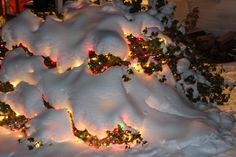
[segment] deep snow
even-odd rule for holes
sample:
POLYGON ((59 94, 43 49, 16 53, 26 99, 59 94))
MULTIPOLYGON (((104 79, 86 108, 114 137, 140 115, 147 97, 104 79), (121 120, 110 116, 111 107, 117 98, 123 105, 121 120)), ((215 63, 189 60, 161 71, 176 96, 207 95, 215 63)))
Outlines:
POLYGON ((48 17, 45 21, 26 11, 5 25, 2 34, 9 48, 14 45, 21 43, 34 53, 34 56, 29 56, 20 48, 10 51, 3 62, 3 68, 0 72, 0 80, 13 82, 17 89, 13 92, 5 94, 0 93, 0 99, 9 104, 18 113, 33 118, 27 134, 41 140, 46 146, 30 151, 26 148, 26 141, 21 144, 17 144, 17 133, 9 133, 1 127, 0 142, 0 156, 15 156, 19 157, 32 156, 44 157, 49 156, 97 156, 119 156, 172 157, 199 157, 229 154, 236 155, 235 146, 234 121, 227 114, 215 109, 207 112, 199 111, 190 107, 189 102, 174 88, 175 84, 167 66, 163 72, 168 76, 167 84, 160 83, 155 76, 150 76, 136 71, 129 82, 123 82, 121 77, 125 71, 123 67, 112 67, 100 75, 90 74, 87 65, 88 52, 91 48, 100 54, 109 52, 122 58, 126 57, 129 51, 125 34, 133 34, 141 37, 141 32, 145 28, 158 30, 168 44, 173 44, 168 37, 161 34, 163 27, 158 19, 159 15, 144 13, 139 13, 131 15, 109 3, 102 6, 84 6, 80 4, 78 8, 65 13, 65 20, 61 21, 53 17, 48 17), (105 149, 97 150, 89 147, 74 137, 71 128, 71 123, 67 111, 72 112, 75 124, 78 129, 86 129, 99 137, 105 137, 105 130, 112 130, 117 124, 124 123, 135 128, 140 131, 143 137, 149 143, 143 146, 134 146, 128 150, 124 150, 122 146, 113 146, 105 149), (58 63, 56 69, 47 69, 44 65, 41 55, 50 57, 58 63), (42 94, 46 96, 47 100, 57 110, 46 110, 41 101, 42 94), (73 70, 66 71, 69 67, 73 70))

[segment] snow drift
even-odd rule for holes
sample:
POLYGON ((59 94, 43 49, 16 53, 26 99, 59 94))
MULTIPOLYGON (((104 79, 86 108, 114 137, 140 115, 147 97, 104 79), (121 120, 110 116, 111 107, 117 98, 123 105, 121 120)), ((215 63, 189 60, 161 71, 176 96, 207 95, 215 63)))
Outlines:
MULTIPOLYGON (((157 30, 161 33, 163 26, 156 16, 145 13, 139 13, 131 15, 110 4, 106 4, 102 6, 86 6, 66 13, 63 21, 53 17, 47 17, 45 21, 27 11, 7 23, 3 29, 3 38, 7 43, 8 48, 21 43, 35 54, 29 57, 21 48, 9 52, 3 62, 3 67, 1 71, 0 80, 9 81, 16 86, 14 92, 0 95, 1 100, 11 105, 13 110, 32 119, 30 126, 27 134, 41 140, 45 143, 53 143, 52 147, 43 147, 32 152, 17 146, 8 151, 6 146, 0 149, 3 155, 16 156, 46 156, 50 154, 59 153, 55 156, 67 156, 71 154, 75 156, 155 156, 167 157, 172 156, 211 156, 225 152, 235 148, 235 137, 230 130, 233 128, 234 124, 231 118, 217 110, 206 112, 199 111, 190 107, 189 103, 173 86, 174 82, 163 84, 158 81, 156 77, 136 72, 128 82, 123 82, 121 77, 124 72, 123 67, 112 67, 100 75, 91 75, 87 66, 88 52, 90 48, 100 54, 111 53, 122 58, 126 57, 129 51, 125 34, 133 34, 140 37, 143 29, 147 28, 157 30), (90 148, 82 144, 76 144, 71 128, 71 123, 67 111, 72 112, 75 124, 78 129, 86 129, 101 138, 105 136, 106 130, 111 130, 121 122, 138 129, 148 144, 141 147, 135 147, 129 150, 117 150, 116 146, 99 151, 90 148), (48 56, 57 62, 57 67, 53 69, 45 68, 42 56, 48 56), (42 95, 46 96, 47 101, 56 109, 52 111, 46 110, 41 101, 42 95), (61 149, 65 152, 60 155, 61 149), (67 71, 68 67, 72 69, 67 71)), ((0 142, 11 140, 7 135, 1 135, 0 142)), ((165 74, 171 73, 166 66, 165 74)), ((171 44, 170 40, 163 35, 166 40, 171 44)))

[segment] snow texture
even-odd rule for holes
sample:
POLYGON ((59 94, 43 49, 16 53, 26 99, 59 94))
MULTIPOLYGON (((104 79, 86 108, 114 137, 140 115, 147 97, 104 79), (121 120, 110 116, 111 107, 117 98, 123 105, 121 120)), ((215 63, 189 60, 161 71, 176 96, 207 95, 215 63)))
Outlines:
MULTIPOLYGON (((11 81, 17 87, 14 92, 6 94, 0 94, 0 99, 9 104, 18 113, 33 118, 27 134, 41 140, 45 143, 53 143, 53 146, 46 146, 30 152, 23 145, 13 144, 17 136, 1 134, 0 139, 1 146, 0 151, 0 156, 22 157, 29 156, 39 157, 54 156, 60 157, 69 156, 107 157, 112 156, 139 157, 169 157, 173 156, 186 157, 212 156, 228 154, 228 157, 236 155, 235 146, 235 135, 231 131, 234 126, 233 120, 227 114, 223 114, 219 111, 212 111, 204 112, 191 108, 188 101, 174 88, 175 84, 168 66, 164 71, 168 80, 166 84, 160 83, 156 77, 137 72, 132 76, 130 81, 124 82, 121 78, 125 71, 122 67, 112 67, 100 75, 92 75, 87 67, 88 52, 91 48, 100 54, 108 52, 125 59, 129 51, 125 33, 131 33, 139 37, 144 28, 155 29, 161 32, 163 27, 158 19, 147 13, 139 13, 130 15, 121 9, 111 4, 106 4, 102 6, 89 6, 81 4, 72 9, 67 9, 64 20, 59 20, 54 17, 47 17, 45 21, 27 11, 10 21, 4 26, 2 35, 9 48, 14 45, 18 45, 21 43, 34 53, 34 56, 29 56, 20 48, 10 51, 3 62, 3 67, 0 72, 0 81, 11 81), (89 147, 82 143, 76 142, 71 129, 71 124, 68 111, 72 113, 75 124, 78 129, 87 129, 93 134, 101 138, 105 136, 105 130, 111 130, 121 122, 138 129, 148 143, 142 147, 138 146, 126 151, 119 146, 113 146, 99 151, 89 147), (53 69, 47 69, 41 56, 48 56, 57 62, 57 67, 53 69), (47 110, 43 105, 42 94, 46 99, 57 110, 47 110), (73 69, 69 71, 65 71, 69 68, 73 69)), ((177 71, 185 71, 188 63, 184 59, 179 66, 177 71)), ((166 37, 166 41, 171 40, 166 37)))

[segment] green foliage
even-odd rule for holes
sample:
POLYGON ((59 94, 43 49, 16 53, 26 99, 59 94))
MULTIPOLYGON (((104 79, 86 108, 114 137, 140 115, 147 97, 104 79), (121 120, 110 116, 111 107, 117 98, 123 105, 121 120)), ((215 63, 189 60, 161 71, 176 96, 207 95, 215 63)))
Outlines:
POLYGON ((46 96, 42 95, 42 98, 44 106, 46 109, 56 109, 47 101, 46 100, 46 96))
POLYGON ((129 10, 130 13, 133 13, 141 11, 141 6, 142 0, 132 0, 131 8, 129 10))
POLYGON ((52 60, 50 57, 48 57, 42 56, 44 60, 44 65, 49 69, 51 69, 56 68, 57 64, 57 62, 52 60))
POLYGON ((0 92, 6 93, 9 92, 14 91, 14 87, 9 81, 5 82, 1 82, 0 80, 0 92))
MULTIPOLYGON (((221 105, 229 101, 230 95, 226 91, 230 89, 229 85, 225 84, 224 79, 221 75, 224 71, 222 67, 212 64, 207 63, 196 48, 196 43, 191 39, 182 31, 183 25, 175 19, 171 26, 165 28, 164 34, 171 38, 175 45, 167 45, 158 37, 158 33, 153 33, 146 39, 141 38, 137 38, 132 35, 130 35, 127 37, 130 43, 129 47, 131 51, 131 58, 133 59, 137 58, 139 62, 145 73, 150 74, 157 72, 162 71, 162 67, 165 63, 169 66, 177 83, 181 86, 185 94, 191 101, 196 102, 203 102, 209 104, 216 104, 221 105), (178 61, 183 58, 187 59, 190 63, 188 70, 193 74, 187 75, 177 71, 178 61)), ((163 77, 164 78, 159 80, 162 82, 167 79, 163 77)), ((144 36, 147 32, 147 30, 143 30, 144 36)))
POLYGON ((138 12, 142 10, 142 0, 122 0, 123 4, 128 7, 129 7, 129 13, 134 13, 138 12))
POLYGON ((198 8, 194 8, 193 10, 187 17, 184 25, 177 20, 173 20, 171 27, 166 27, 164 33, 169 37, 175 42, 176 46, 172 46, 167 50, 174 52, 178 51, 179 52, 178 56, 174 55, 171 57, 171 61, 169 65, 175 78, 177 82, 181 82, 181 86, 183 87, 184 92, 189 99, 194 102, 204 102, 210 104, 216 104, 221 105, 227 102, 230 98, 230 94, 224 92, 230 88, 226 83, 225 85, 224 79, 221 75, 223 71, 224 71, 222 67, 219 67, 215 64, 210 64, 205 61, 205 57, 199 51, 196 47, 196 42, 181 30, 183 26, 187 31, 195 27, 197 22, 198 16, 198 12, 199 14, 198 8), (177 61, 181 58, 186 58, 189 60, 190 64, 189 70, 193 71, 196 74, 191 75, 186 78, 182 78, 183 74, 177 72, 177 61), (194 87, 196 85, 199 94, 194 96, 194 87), (205 82, 201 82, 201 81, 197 79, 199 75, 205 79, 205 82), (190 84, 194 86, 188 88, 184 88, 184 86, 190 84), (183 80, 182 82, 179 80, 183 80))
POLYGON ((26 125, 25 125, 28 121, 28 120, 25 116, 21 115, 17 115, 11 108, 10 105, 9 105, 5 103, 0 101, 0 126, 3 126, 9 128, 11 130, 20 130, 24 131, 26 129, 26 125))
POLYGON ((158 10, 162 7, 166 5, 168 2, 167 0, 156 0, 157 3, 156 4, 155 8, 158 10))
POLYGON ((165 63, 167 59, 167 57, 163 52, 165 45, 163 41, 161 41, 161 39, 157 37, 158 35, 158 33, 153 33, 151 37, 151 40, 143 40, 145 39, 138 37, 140 38, 134 37, 131 33, 128 37, 127 35, 127 38, 129 42, 129 48, 131 52, 129 57, 133 60, 137 58, 137 62, 141 64, 140 65, 146 74, 150 75, 158 71, 162 71, 162 63, 165 63), (151 61, 149 60, 150 58, 151 56, 151 61))
POLYGON ((92 72, 92 73, 97 74, 104 72, 104 71, 113 66, 127 66, 131 63, 130 62, 123 60, 119 57, 113 55, 109 53, 109 54, 102 55, 104 54, 97 55, 94 51, 90 51, 89 54, 89 59, 88 66, 92 72))
POLYGON ((184 22, 185 26, 185 27, 187 31, 192 29, 196 27, 199 16, 199 9, 200 8, 197 7, 193 8, 193 9, 190 13, 189 12, 184 22))
MULTIPOLYGON (((221 105, 229 100, 230 95, 225 93, 225 89, 230 88, 224 82, 224 78, 220 75, 224 70, 220 67, 214 64, 209 64, 205 62, 199 53, 195 48, 195 44, 187 35, 180 31, 180 28, 184 26, 177 21, 173 21, 172 25, 170 27, 166 27, 164 33, 174 41, 176 45, 168 45, 164 39, 160 37, 158 33, 153 32, 150 36, 147 36, 147 29, 144 30, 143 33, 144 38, 136 37, 131 34, 127 36, 129 43, 129 49, 130 51, 127 62, 118 57, 108 54, 102 55, 104 54, 98 55, 92 51, 90 51, 89 56, 89 60, 88 65, 91 70, 94 74, 98 74, 103 72, 112 66, 129 66, 131 60, 137 60, 137 62, 141 67, 144 73, 150 75, 161 72, 163 65, 168 65, 176 81, 177 85, 180 85, 187 98, 194 102, 202 102, 210 104, 216 104, 221 105), (179 72, 177 68, 178 67, 178 63, 181 59, 185 59, 189 61, 190 65, 187 70, 191 74, 185 74, 185 72, 179 72)), ((158 79, 161 82, 165 82, 168 78, 167 79, 165 75, 158 79)), ((128 81, 131 79, 126 75, 122 76, 123 81, 128 81)), ((128 74, 133 74, 132 70, 128 69, 131 70, 128 74)))
POLYGON ((8 50, 6 47, 6 42, 3 41, 1 37, 0 38, 0 60, 2 60, 5 56, 8 50))

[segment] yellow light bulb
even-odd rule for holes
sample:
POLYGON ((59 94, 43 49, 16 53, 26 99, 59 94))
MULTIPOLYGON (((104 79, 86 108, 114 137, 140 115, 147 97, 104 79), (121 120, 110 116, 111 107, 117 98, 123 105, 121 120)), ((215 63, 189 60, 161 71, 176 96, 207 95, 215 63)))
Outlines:
POLYGON ((81 60, 76 60, 73 65, 73 67, 78 67, 83 64, 83 61, 81 60))
POLYGON ((40 143, 36 143, 35 146, 37 148, 41 147, 40 146, 40 143))
POLYGON ((124 32, 125 36, 128 36, 128 33, 126 32, 124 32))
POLYGON ((149 64, 145 64, 144 67, 149 67, 150 65, 149 64))
POLYGON ((20 81, 18 80, 16 80, 10 83, 15 87, 18 85, 20 81))
POLYGON ((97 57, 93 57, 92 59, 91 57, 91 60, 96 61, 97 59, 97 57))
POLYGON ((4 118, 2 115, 0 118, 0 120, 1 122, 4 118))
POLYGON ((139 73, 143 72, 143 70, 140 64, 139 63, 135 63, 131 66, 139 73))

